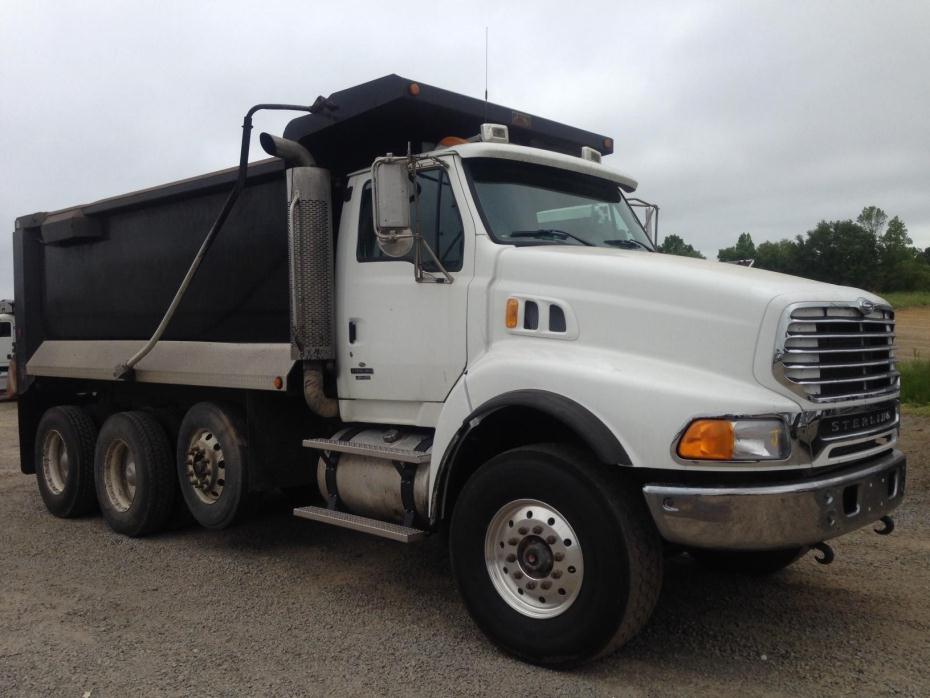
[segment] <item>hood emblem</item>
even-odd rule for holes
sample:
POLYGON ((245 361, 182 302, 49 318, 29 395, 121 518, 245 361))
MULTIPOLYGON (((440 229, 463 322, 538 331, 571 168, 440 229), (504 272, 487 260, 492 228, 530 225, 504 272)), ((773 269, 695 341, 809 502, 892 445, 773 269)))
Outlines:
POLYGON ((873 312, 875 308, 875 303, 865 298, 859 298, 857 302, 858 308, 862 315, 867 315, 873 312))

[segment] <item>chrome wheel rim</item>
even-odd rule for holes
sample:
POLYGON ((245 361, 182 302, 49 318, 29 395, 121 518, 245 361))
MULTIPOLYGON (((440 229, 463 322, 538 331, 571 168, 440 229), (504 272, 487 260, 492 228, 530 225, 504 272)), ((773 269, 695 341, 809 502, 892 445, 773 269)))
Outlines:
POLYGON ((534 618, 552 618, 565 612, 576 599, 581 588, 584 571, 583 556, 580 542, 573 528, 566 518, 553 507, 538 500, 520 499, 505 504, 492 518, 487 529, 485 541, 485 560, 489 576, 496 591, 509 606, 523 615, 534 618))
POLYGON ((189 483, 198 499, 205 504, 213 504, 220 498, 225 486, 225 473, 226 465, 222 446, 214 434, 207 430, 200 430, 194 433, 190 441, 187 455, 186 468, 189 483))
POLYGON ((45 436, 43 443, 42 454, 43 475, 47 488, 52 494, 59 495, 64 491, 66 484, 70 466, 68 451, 61 433, 56 430, 50 430, 45 436))
POLYGON ((117 511, 123 512, 128 510, 131 506, 135 496, 137 480, 136 481, 137 469, 133 453, 128 444, 122 440, 115 440, 108 445, 104 461, 104 482, 107 495, 110 502, 117 511))

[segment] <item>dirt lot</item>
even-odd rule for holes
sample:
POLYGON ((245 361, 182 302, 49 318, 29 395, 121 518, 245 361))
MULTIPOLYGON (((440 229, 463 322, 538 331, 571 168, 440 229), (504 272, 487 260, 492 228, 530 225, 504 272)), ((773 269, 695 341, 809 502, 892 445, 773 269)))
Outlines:
POLYGON ((930 419, 906 418, 903 445, 910 456, 909 496, 897 515, 898 530, 882 538, 866 529, 836 543, 837 561, 829 568, 816 564, 810 555, 777 577, 761 580, 707 573, 685 558, 670 561, 659 607, 646 631, 621 653, 573 673, 556 673, 512 661, 492 648, 470 622, 455 593, 441 539, 409 547, 292 518, 280 506, 225 533, 191 529, 135 541, 111 533, 99 517, 65 521, 46 514, 32 477, 19 474, 14 405, 0 406, 0 695, 118 696, 133 693, 166 695, 375 694, 617 695, 826 694, 930 695, 930 419))

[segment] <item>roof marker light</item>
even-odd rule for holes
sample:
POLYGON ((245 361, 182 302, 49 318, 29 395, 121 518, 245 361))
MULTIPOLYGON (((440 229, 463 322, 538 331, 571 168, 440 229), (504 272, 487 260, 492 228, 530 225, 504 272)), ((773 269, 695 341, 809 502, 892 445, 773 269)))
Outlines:
POLYGON ((598 163, 600 163, 602 159, 601 153, 595 149, 587 146, 582 146, 581 151, 581 157, 586 160, 598 163))
POLYGON ((480 137, 482 142, 491 143, 509 143, 509 130, 507 126, 498 124, 486 123, 481 125, 480 137))

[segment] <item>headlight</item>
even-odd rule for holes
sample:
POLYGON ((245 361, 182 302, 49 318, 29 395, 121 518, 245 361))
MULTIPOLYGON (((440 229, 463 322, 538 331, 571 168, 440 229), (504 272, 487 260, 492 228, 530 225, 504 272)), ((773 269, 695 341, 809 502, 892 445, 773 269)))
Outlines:
POLYGON ((679 457, 688 460, 736 461, 781 460, 787 458, 790 452, 790 442, 785 425, 782 421, 774 419, 700 419, 692 422, 679 440, 677 451, 679 457))

